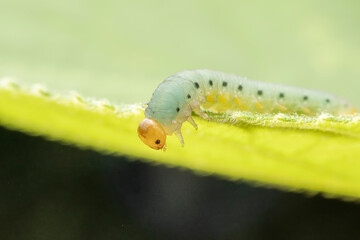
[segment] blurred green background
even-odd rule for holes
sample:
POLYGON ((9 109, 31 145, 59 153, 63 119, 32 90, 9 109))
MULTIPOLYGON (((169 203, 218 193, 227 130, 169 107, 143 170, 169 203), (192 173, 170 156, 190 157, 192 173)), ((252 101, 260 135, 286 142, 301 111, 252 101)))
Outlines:
POLYGON ((0 77, 13 77, 21 82, 42 83, 53 89, 61 91, 76 90, 86 95, 101 98, 108 98, 116 102, 132 103, 148 101, 154 89, 165 77, 182 70, 189 69, 206 68, 235 74, 258 80, 278 83, 282 83, 329 91, 348 98, 359 107, 360 98, 354 89, 360 86, 360 44, 360 1, 354 1, 217 1, 193 0, 171 1, 154 0, 150 1, 73 1, 67 0, 59 1, 37 0, 32 1, 14 0, 0 2, 0 77))
MULTIPOLYGON (((360 95, 354 90, 360 87, 360 13, 360 1, 207 1, 203 0, 163 1, 90 1, 0 0, 0 78, 9 77, 26 84, 42 83, 54 91, 65 93, 70 90, 76 90, 87 96, 109 99, 116 103, 147 102, 155 88, 165 77, 185 69, 207 68, 235 74, 258 80, 299 86, 328 91, 346 97, 360 107, 360 95)), ((188 171, 130 161, 129 158, 102 155, 0 128, 0 227, 0 239, 87 239, 324 239, 360 239, 358 222, 359 204, 324 198, 320 195, 310 198, 298 193, 289 193, 211 177, 198 176, 188 171)))

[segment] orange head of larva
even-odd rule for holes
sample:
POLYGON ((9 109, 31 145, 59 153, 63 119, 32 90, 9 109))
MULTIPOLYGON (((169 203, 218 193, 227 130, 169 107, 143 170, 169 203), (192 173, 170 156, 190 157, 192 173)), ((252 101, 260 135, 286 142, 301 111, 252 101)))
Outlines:
POLYGON ((166 141, 166 133, 162 127, 158 122, 154 120, 149 118, 145 118, 139 125, 138 130, 137 130, 139 138, 147 145, 152 148, 158 150, 164 148, 166 141))

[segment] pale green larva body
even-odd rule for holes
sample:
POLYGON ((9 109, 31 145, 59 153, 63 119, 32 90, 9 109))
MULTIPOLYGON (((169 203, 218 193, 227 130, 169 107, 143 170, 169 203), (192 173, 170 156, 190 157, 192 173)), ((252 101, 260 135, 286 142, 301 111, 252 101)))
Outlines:
POLYGON ((231 111, 245 111, 257 113, 293 113, 309 115, 316 115, 324 112, 336 115, 349 115, 357 112, 356 108, 350 103, 344 99, 329 93, 313 90, 282 85, 249 80, 245 78, 220 72, 208 70, 192 70, 190 71, 183 71, 169 77, 162 82, 155 91, 145 111, 146 117, 157 121, 161 125, 168 135, 175 133, 183 143, 181 132, 181 127, 183 122, 188 121, 196 127, 195 123, 191 117, 193 111, 197 114, 206 119, 209 117, 202 111, 204 110, 221 113, 231 111))

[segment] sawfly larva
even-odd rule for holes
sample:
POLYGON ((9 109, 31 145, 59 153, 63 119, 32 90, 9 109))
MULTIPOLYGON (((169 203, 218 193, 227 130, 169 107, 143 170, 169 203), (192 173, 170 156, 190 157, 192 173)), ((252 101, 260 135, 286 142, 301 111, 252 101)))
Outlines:
POLYGON ((145 144, 154 149, 166 149, 166 136, 174 133, 179 139, 183 147, 184 141, 181 132, 182 124, 186 121, 190 122, 197 130, 197 126, 192 117, 192 111, 204 119, 210 119, 204 111, 205 110, 217 113, 222 113, 230 111, 245 111, 257 113, 292 113, 303 114, 311 116, 326 112, 335 115, 348 115, 356 113, 357 109, 350 103, 344 99, 329 93, 277 84, 268 83, 245 79, 245 78, 220 72, 208 70, 192 70, 177 73, 165 79, 156 89, 145 111, 145 118, 140 124, 138 128, 138 135, 145 144))

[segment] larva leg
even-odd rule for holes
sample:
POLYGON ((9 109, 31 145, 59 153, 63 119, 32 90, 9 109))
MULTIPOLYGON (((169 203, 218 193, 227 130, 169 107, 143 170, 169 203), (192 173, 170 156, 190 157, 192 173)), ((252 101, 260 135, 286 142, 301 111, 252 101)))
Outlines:
POLYGON ((200 108, 199 106, 198 108, 194 108, 193 110, 196 114, 205 119, 209 121, 210 121, 210 120, 207 114, 203 112, 200 108))
POLYGON ((173 133, 178 137, 178 138, 180 142, 182 147, 184 147, 184 142, 183 137, 181 131, 182 130, 179 130, 173 133))
POLYGON ((191 116, 187 119, 187 120, 197 131, 198 127, 197 125, 191 116))

